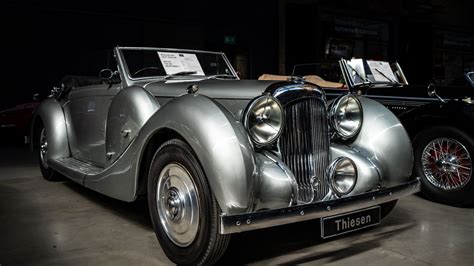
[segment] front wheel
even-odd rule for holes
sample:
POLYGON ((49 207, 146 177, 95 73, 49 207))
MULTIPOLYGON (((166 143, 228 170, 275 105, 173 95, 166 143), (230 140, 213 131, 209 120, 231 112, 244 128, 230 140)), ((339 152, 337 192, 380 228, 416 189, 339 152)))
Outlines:
POLYGON ((215 262, 224 254, 231 236, 219 234, 219 219, 220 209, 211 191, 205 175, 194 153, 186 143, 176 138, 165 143, 159 147, 152 160, 148 178, 148 200, 151 219, 157 237, 163 250, 170 260, 177 264, 199 265, 203 264, 207 265, 215 262))
POLYGON ((463 132, 455 128, 446 126, 442 126, 428 129, 419 133, 414 139, 415 169, 416 174, 421 177, 422 184, 421 191, 428 199, 442 203, 457 206, 463 206, 468 205, 474 202, 474 181, 472 177, 472 166, 474 151, 474 143, 472 139, 463 132))

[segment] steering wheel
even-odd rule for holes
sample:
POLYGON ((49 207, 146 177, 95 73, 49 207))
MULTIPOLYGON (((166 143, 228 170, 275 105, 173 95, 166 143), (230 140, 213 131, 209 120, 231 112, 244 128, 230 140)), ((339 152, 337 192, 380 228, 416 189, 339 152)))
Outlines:
POLYGON ((154 70, 158 70, 158 67, 152 66, 148 67, 145 67, 140 69, 136 71, 133 75, 136 76, 140 73, 145 71, 154 70))

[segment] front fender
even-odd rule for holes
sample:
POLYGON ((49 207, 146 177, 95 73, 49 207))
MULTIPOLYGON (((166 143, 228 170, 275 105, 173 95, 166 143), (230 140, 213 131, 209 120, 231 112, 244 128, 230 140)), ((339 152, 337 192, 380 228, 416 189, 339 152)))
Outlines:
POLYGON ((382 185, 387 186, 408 182, 410 179, 413 167, 413 152, 410 139, 405 129, 395 115, 381 104, 375 101, 365 97, 359 97, 363 108, 363 113, 364 121, 360 132, 350 145, 352 147, 364 154, 375 165, 377 165, 377 169, 381 178, 382 185))
MULTIPOLYGON (((156 132, 164 128, 170 129, 178 133, 191 147, 195 153, 206 175, 211 188, 223 212, 229 214, 243 213, 253 207, 253 177, 255 170, 255 157, 252 145, 242 124, 220 104, 209 98, 198 94, 188 94, 174 99, 163 106, 149 119, 140 132, 138 138, 150 140, 156 132)), ((141 147, 144 149, 146 145, 141 147)))
POLYGON ((37 123, 37 119, 42 119, 41 120, 46 131, 46 135, 48 144, 48 159, 54 159, 65 158, 70 156, 70 152, 68 142, 65 118, 63 109, 60 103, 55 99, 50 98, 43 101, 38 107, 33 121, 33 125, 37 123))

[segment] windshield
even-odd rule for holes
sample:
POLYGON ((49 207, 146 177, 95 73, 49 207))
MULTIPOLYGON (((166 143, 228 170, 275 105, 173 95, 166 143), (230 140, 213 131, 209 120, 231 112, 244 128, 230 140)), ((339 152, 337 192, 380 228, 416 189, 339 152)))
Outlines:
POLYGON ((234 70, 223 53, 219 53, 187 50, 161 49, 140 49, 124 48, 121 49, 130 78, 134 79, 157 78, 183 77, 187 79, 192 78, 204 78, 208 77, 227 78, 237 78, 234 70))
POLYGON ((354 58, 350 60, 341 59, 340 62, 342 73, 347 85, 351 88, 362 86, 376 87, 379 86, 385 87, 386 86, 400 86, 409 85, 398 63, 392 63, 381 61, 358 59, 354 58))

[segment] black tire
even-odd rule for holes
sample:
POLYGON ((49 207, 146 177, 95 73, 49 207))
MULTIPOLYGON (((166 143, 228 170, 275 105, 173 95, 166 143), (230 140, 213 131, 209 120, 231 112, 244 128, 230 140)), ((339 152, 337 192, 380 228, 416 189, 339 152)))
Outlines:
POLYGON ((474 203, 474 178, 472 178, 472 164, 474 153, 474 141, 469 136, 459 129, 447 126, 440 126, 427 129, 419 133, 415 138, 413 142, 414 150, 414 170, 417 175, 421 177, 421 192, 426 198, 439 203, 455 206, 465 206, 474 203), (469 154, 471 163, 470 164, 470 173, 468 181, 462 187, 455 189, 444 189, 441 187, 435 185, 429 180, 424 171, 422 158, 425 147, 434 141, 441 138, 453 140, 461 144, 469 154))
POLYGON ((39 147, 36 152, 37 152, 39 165, 41 173, 44 179, 48 181, 55 182, 64 180, 64 176, 63 176, 57 172, 47 165, 47 164, 44 159, 42 158, 47 156, 47 147, 46 150, 46 154, 42 155, 43 149, 42 144, 43 146, 42 140, 43 142, 42 138, 46 138, 47 133, 44 127, 42 125, 39 129, 39 139, 38 137, 39 143, 39 147))
POLYGON ((381 219, 385 218, 394 208, 396 205, 398 200, 394 200, 389 202, 381 204, 381 219))
MULTIPOLYGON (((163 250, 170 260, 179 265, 207 265, 215 263, 224 253, 228 245, 230 239, 230 235, 223 235, 219 233, 219 219, 220 209, 210 188, 206 177, 194 153, 186 143, 178 139, 172 139, 159 147, 155 154, 150 167, 148 179, 148 192, 147 194, 151 219, 157 237, 163 250), (160 189, 159 182, 164 182, 159 180, 163 169, 167 169, 171 165, 178 165, 186 170, 192 180, 198 198, 199 206, 197 213, 199 217, 197 231, 193 240, 188 244, 181 246, 175 243, 165 230, 166 225, 160 219, 160 213, 157 201, 158 188, 160 189)), ((160 195, 165 203, 164 195, 160 195)), ((163 186, 168 188, 168 192, 172 189, 167 186, 163 186)))

